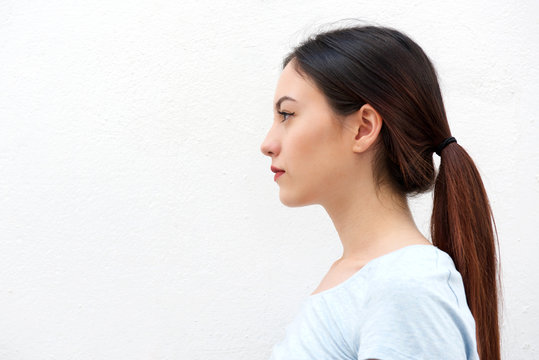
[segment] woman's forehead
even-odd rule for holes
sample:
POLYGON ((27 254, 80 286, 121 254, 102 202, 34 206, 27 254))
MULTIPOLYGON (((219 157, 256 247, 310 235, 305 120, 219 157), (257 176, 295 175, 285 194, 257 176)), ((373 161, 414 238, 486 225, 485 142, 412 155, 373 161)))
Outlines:
POLYGON ((319 100, 323 95, 312 83, 301 76, 295 69, 293 65, 289 63, 282 72, 279 78, 276 89, 274 99, 274 103, 277 103, 281 98, 286 97, 292 98, 296 100, 296 102, 306 102, 309 100, 319 100))

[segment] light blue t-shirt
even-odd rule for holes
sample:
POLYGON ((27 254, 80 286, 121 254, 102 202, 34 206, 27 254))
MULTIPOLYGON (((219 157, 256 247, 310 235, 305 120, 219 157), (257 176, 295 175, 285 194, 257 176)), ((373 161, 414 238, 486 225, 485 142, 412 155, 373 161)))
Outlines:
POLYGON ((320 360, 341 359, 358 360, 371 359, 394 360, 444 359, 459 360, 478 360, 475 333, 475 322, 467 303, 461 275, 456 269, 453 260, 447 253, 432 245, 410 245, 371 260, 348 279, 334 287, 310 296, 301 305, 299 313, 286 328, 284 339, 273 347, 270 360, 320 360))

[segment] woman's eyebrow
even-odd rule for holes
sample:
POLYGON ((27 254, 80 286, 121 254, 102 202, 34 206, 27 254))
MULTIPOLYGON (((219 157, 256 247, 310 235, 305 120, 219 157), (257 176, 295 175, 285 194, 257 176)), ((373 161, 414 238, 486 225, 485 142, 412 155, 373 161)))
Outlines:
POLYGON ((292 98, 293 97, 286 96, 282 96, 275 104, 275 108, 278 112, 279 111, 281 103, 286 100, 294 101, 296 102, 298 101, 292 98))

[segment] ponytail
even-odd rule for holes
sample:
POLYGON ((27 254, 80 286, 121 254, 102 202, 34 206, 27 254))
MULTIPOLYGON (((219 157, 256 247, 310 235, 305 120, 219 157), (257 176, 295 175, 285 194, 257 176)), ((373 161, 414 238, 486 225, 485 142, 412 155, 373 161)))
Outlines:
POLYGON ((468 305, 475 319, 478 354, 482 360, 500 360, 500 339, 498 319, 498 284, 501 284, 499 268, 494 238, 497 233, 488 198, 477 168, 467 152, 459 144, 450 144, 443 151, 440 162, 439 171, 435 182, 433 211, 431 221, 431 233, 433 244, 450 255, 454 261, 456 268, 462 276, 468 305))

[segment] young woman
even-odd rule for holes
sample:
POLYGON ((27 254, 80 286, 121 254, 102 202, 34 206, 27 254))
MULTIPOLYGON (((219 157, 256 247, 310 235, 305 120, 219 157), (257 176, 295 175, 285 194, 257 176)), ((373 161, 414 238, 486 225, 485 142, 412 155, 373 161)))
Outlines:
POLYGON ((498 305, 499 274, 494 223, 488 199, 478 171, 472 160, 450 131, 435 70, 430 60, 420 47, 406 35, 394 29, 380 26, 352 26, 321 33, 303 42, 285 58, 275 94, 275 119, 260 149, 271 158, 281 202, 286 206, 322 205, 333 221, 343 246, 343 255, 331 267, 319 285, 303 304, 298 315, 286 328, 286 337, 273 347, 271 359, 357 359, 481 359, 500 360, 498 305), (432 244, 416 227, 407 202, 407 196, 430 191, 434 186, 434 202, 431 223, 432 244), (441 157, 437 173, 433 161, 434 153, 441 157))

